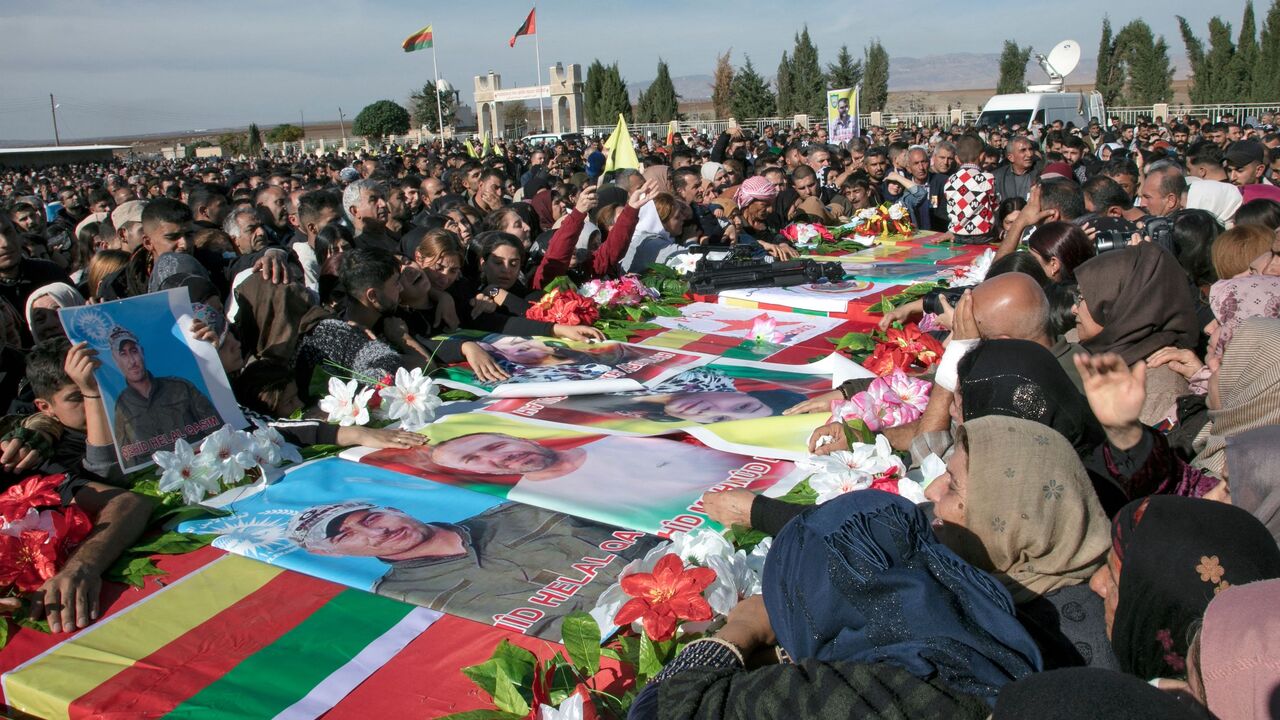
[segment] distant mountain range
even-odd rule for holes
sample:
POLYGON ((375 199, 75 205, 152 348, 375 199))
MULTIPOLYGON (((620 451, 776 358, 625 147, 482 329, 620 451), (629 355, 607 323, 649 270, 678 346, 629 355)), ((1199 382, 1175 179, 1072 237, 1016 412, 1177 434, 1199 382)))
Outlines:
MULTIPOLYGON (((954 53, 919 57, 892 57, 890 63, 890 78, 889 89, 896 92, 907 91, 937 91, 994 88, 999 76, 999 53, 954 53)), ((708 74, 673 77, 672 81, 677 93, 686 101, 710 99, 713 77, 708 74)), ((1067 78, 1068 85, 1075 83, 1092 84, 1096 73, 1097 58, 1082 58, 1079 65, 1067 78)), ((1047 78, 1034 59, 1028 64, 1027 81, 1032 84, 1047 82, 1047 78)), ((1189 73, 1189 65, 1184 55, 1175 52, 1172 58, 1175 70, 1175 78, 1183 78, 1189 73)), ((636 100, 653 80, 628 85, 632 100, 636 100)))

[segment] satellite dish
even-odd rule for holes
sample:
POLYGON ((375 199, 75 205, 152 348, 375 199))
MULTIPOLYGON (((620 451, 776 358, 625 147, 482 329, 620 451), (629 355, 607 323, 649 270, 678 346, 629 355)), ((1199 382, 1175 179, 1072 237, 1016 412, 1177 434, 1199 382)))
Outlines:
POLYGON ((1045 71, 1051 78, 1056 80, 1064 78, 1068 75, 1078 66, 1081 55, 1079 44, 1072 40, 1064 40, 1056 45, 1046 58, 1041 59, 1041 64, 1045 71))

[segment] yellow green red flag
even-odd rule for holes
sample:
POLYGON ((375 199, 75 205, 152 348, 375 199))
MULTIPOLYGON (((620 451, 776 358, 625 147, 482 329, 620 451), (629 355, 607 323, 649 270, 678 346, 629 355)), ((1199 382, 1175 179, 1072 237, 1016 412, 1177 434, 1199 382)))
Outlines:
POLYGON ((417 50, 433 48, 433 30, 431 25, 429 25, 411 35, 403 41, 402 47, 405 52, 412 52, 417 50))

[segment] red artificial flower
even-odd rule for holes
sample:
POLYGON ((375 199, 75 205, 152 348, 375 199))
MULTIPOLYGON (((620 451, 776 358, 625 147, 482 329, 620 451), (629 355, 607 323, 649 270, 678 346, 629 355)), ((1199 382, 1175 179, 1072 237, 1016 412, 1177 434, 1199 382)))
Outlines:
POLYGON ((674 636, 678 623, 682 621, 706 621, 712 619, 712 610, 701 592, 717 578, 714 569, 698 567, 685 570, 683 562, 677 554, 667 554, 658 561, 652 573, 636 573, 623 577, 620 582, 622 590, 632 597, 619 611, 614 619, 615 625, 626 625, 640 619, 647 634, 655 641, 665 641, 674 636))
POLYGON ((889 343, 880 343, 876 347, 872 355, 863 362, 863 367, 872 372, 879 377, 887 376, 898 370, 906 372, 912 363, 912 356, 902 348, 889 343))
POLYGON ((532 305, 526 312, 526 318, 534 320, 569 325, 591 325, 599 319, 599 310, 596 302, 571 290, 556 290, 543 297, 539 302, 532 305))
POLYGON ((58 505, 62 503, 57 489, 64 479, 64 474, 44 476, 32 476, 9 488, 0 496, 0 519, 10 523, 15 522, 26 516, 29 509, 58 505))
POLYGON ((57 545, 45 531, 23 531, 19 536, 0 535, 0 587, 16 586, 20 592, 31 592, 38 589, 56 573, 57 545))
POLYGON ((922 331, 912 322, 901 329, 891 328, 886 333, 886 338, 888 342, 900 348, 909 355, 913 363, 918 363, 926 369, 939 362, 943 351, 941 344, 929 334, 922 331))
POLYGON ((380 408, 382 404, 382 400, 381 393, 383 389, 394 385, 394 377, 390 374, 385 374, 382 378, 378 380, 374 387, 374 392, 367 405, 370 410, 375 410, 380 408))
POLYGON ((900 494, 899 489, 899 477, 898 470, 894 468, 873 478, 870 489, 885 491, 896 495, 900 494))
POLYGON ((79 506, 71 505, 61 511, 52 513, 52 522, 59 560, 64 561, 77 546, 88 536, 92 529, 92 523, 88 515, 79 506))

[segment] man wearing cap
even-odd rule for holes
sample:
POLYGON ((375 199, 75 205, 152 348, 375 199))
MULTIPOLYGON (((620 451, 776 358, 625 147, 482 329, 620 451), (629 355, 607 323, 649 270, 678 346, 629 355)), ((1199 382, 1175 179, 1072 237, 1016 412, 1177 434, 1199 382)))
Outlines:
POLYGON ((132 200, 119 205, 111 214, 111 220, 116 233, 116 243, 114 249, 122 250, 131 254, 141 246, 143 238, 142 225, 142 214, 148 202, 143 200, 132 200))
POLYGON ((1224 165, 1230 182, 1238 186, 1245 202, 1261 198, 1273 200, 1280 202, 1280 188, 1273 185, 1266 179, 1267 157, 1265 147, 1259 142, 1251 139, 1238 141, 1230 145, 1223 155, 1224 165))
POLYGON ((221 419, 209 399, 188 380, 178 377, 155 377, 146 368, 144 353, 136 335, 124 327, 116 326, 108 337, 113 360, 127 383, 115 401, 113 429, 116 442, 125 460, 149 457, 155 450, 170 450, 178 437, 194 444, 221 425, 221 419))
POLYGON ((503 503, 455 523, 421 521, 397 509, 355 500, 308 508, 289 522, 288 538, 307 552, 320 555, 376 558, 390 566, 371 589, 374 593, 446 612, 464 611, 468 616, 497 616, 529 604, 530 598, 556 582, 555 605, 538 604, 547 613, 525 632, 536 634, 559 622, 564 615, 592 608, 600 591, 612 584, 622 567, 651 548, 657 538, 644 538, 619 553, 601 549, 600 544, 616 539, 614 528, 568 515, 517 503, 503 503), (578 587, 595 578, 594 592, 578 592, 578 587), (592 573, 574 569, 573 564, 592 565, 592 573))

